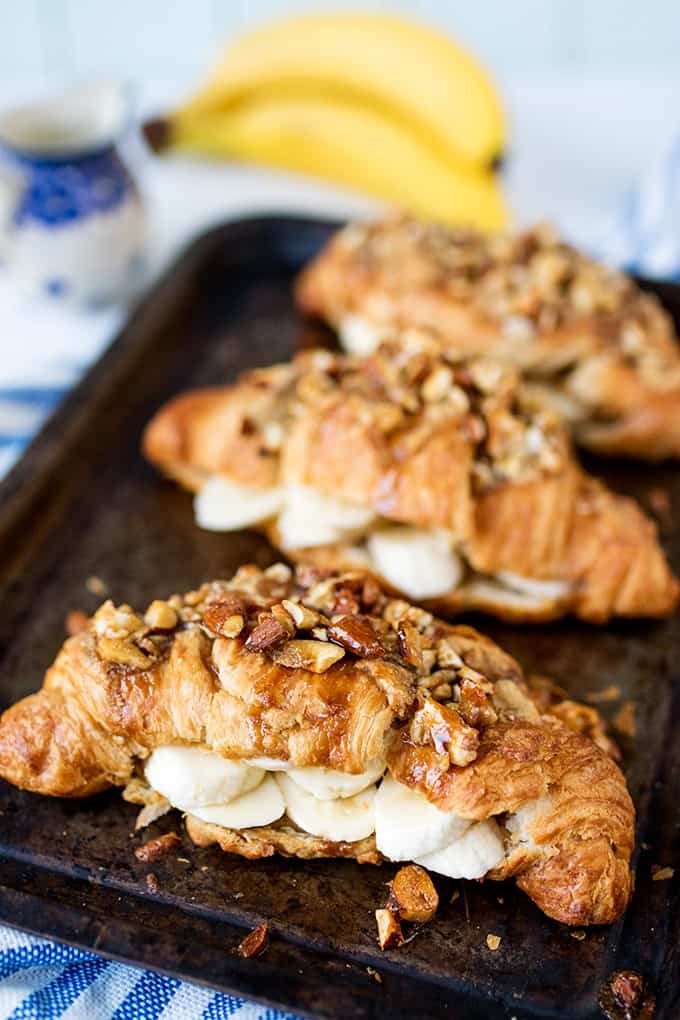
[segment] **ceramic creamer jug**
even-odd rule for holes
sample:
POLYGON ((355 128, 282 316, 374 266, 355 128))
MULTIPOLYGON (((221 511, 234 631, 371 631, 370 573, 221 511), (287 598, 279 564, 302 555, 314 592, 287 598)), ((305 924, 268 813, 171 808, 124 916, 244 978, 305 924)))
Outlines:
POLYGON ((90 305, 105 304, 125 297, 139 280, 145 232, 144 212, 138 188, 116 145, 129 119, 129 102, 124 86, 113 82, 97 82, 0 114, 0 265, 25 290, 55 300, 90 305))

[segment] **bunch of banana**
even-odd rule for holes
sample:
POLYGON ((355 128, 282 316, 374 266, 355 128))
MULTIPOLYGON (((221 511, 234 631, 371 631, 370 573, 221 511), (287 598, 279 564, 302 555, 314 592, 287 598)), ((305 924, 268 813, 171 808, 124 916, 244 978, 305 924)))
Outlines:
POLYGON ((505 144, 503 112, 488 77, 475 61, 452 40, 416 22, 392 16, 351 13, 333 15, 311 15, 278 21, 237 39, 225 51, 206 83, 190 101, 166 118, 147 125, 147 137, 156 149, 174 146, 221 157, 266 164, 323 177, 373 194, 427 217, 494 230, 505 223, 505 209, 492 171, 505 144))

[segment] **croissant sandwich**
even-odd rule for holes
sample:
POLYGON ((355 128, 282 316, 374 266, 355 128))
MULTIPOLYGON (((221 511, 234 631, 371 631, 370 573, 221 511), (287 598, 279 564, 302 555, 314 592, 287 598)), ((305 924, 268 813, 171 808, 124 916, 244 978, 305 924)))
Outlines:
POLYGON ((522 368, 527 386, 541 393, 570 424, 578 443, 598 453, 635 456, 654 460, 680 456, 680 349, 671 320, 654 296, 643 292, 630 277, 604 267, 560 241, 549 227, 541 226, 519 234, 492 236, 400 218, 368 225, 353 224, 338 232, 298 279, 297 300, 305 311, 325 319, 337 329, 347 350, 366 353, 384 336, 412 327, 429 329, 445 348, 466 356, 490 355, 522 368))
POLYGON ((291 559, 333 570, 366 569, 391 590, 446 616, 475 608, 515 620, 540 621, 570 613, 597 623, 614 616, 661 616, 674 610, 679 589, 660 547, 654 525, 631 499, 616 495, 581 470, 572 454, 567 431, 556 414, 523 394, 515 371, 484 359, 460 361, 417 333, 406 343, 384 344, 367 359, 318 351, 301 353, 292 363, 254 371, 235 384, 181 395, 160 410, 145 432, 146 457, 195 493, 198 524, 218 530, 257 526, 291 559))
POLYGON ((175 807, 184 812, 191 840, 255 859, 279 853, 303 858, 346 857, 369 863, 410 860, 443 875, 470 879, 515 877, 518 884, 546 914, 568 924, 610 923, 625 910, 631 891, 630 859, 634 840, 634 809, 622 774, 602 744, 595 711, 566 701, 546 707, 545 691, 533 697, 515 660, 470 627, 444 624, 427 612, 385 595, 369 576, 358 573, 331 575, 308 566, 292 571, 280 564, 265 570, 243 566, 231 580, 211 582, 185 596, 153 601, 142 617, 127 606, 105 602, 82 631, 68 639, 46 675, 42 689, 9 708, 0 719, 0 776, 23 789, 54 796, 84 797, 116 784, 132 802, 143 803, 144 823, 175 807))

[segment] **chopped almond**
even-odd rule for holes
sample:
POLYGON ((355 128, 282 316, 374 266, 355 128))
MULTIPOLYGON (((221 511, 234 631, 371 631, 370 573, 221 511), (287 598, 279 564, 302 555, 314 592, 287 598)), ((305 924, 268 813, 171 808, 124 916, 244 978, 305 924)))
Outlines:
POLYGON ((181 839, 179 835, 173 831, 151 840, 136 848, 134 852, 137 859, 146 863, 154 862, 177 848, 181 843, 181 839))
POLYGON ((404 940, 400 922, 396 915, 389 909, 383 908, 375 911, 376 920, 378 931, 378 939, 380 946, 383 950, 397 947, 403 944, 404 940))
POLYGON ((349 616, 345 615, 327 628, 328 638, 355 654, 367 658, 384 656, 385 650, 376 633, 375 629, 367 618, 359 616, 349 616))
POLYGON ((241 957, 248 959, 261 955, 267 949, 269 941, 269 932, 267 924, 263 923, 251 931, 240 943, 237 951, 241 957))
POLYGON ((272 650, 272 658, 278 663, 289 668, 295 668, 308 670, 314 673, 324 673, 345 655, 345 649, 336 644, 320 640, 308 639, 294 639, 272 650))
POLYGON ((399 870, 392 881, 390 897, 388 901, 388 907, 396 912, 402 921, 423 923, 430 921, 435 915, 439 900, 437 892, 430 877, 425 869, 417 865, 408 865, 399 870))
POLYGON ((246 650, 253 652, 264 652, 275 648, 289 638, 289 631, 273 616, 267 616, 254 629, 245 642, 246 650))
POLYGON ((486 936, 486 943, 489 950, 493 952, 497 951, 500 946, 501 942, 501 936, 491 933, 486 936))
POLYGON ((89 622, 88 616, 82 610, 72 610, 67 613, 65 620, 65 628, 66 632, 69 636, 73 636, 87 629, 89 622))

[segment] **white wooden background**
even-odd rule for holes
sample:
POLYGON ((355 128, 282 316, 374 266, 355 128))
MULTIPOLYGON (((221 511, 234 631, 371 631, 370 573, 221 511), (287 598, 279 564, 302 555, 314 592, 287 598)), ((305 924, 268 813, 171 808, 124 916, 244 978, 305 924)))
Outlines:
POLYGON ((208 58, 230 34, 264 19, 290 11, 357 7, 411 12, 446 28, 467 44, 500 76, 539 72, 634 73, 646 76, 677 75, 680 62, 680 0, 403 0, 353 3, 341 0, 155 0, 15 0, 0 0, 0 78, 36 83, 105 71, 137 77, 175 77, 185 83, 202 71, 208 58))

